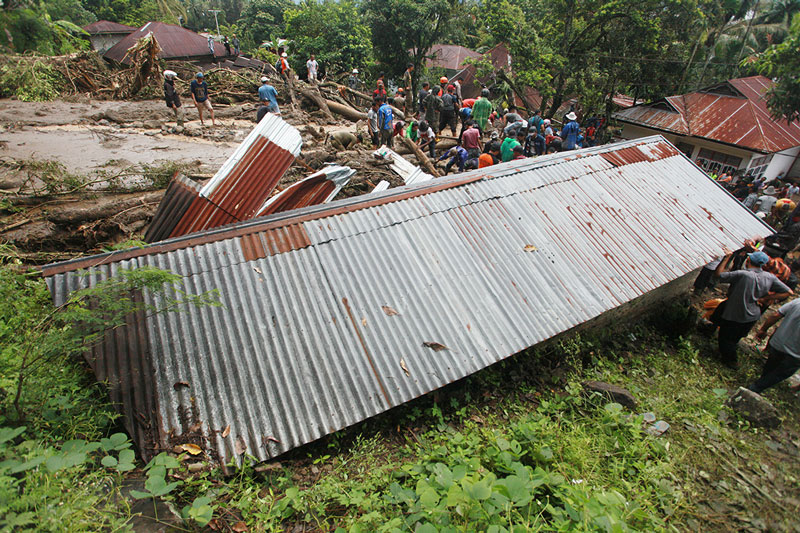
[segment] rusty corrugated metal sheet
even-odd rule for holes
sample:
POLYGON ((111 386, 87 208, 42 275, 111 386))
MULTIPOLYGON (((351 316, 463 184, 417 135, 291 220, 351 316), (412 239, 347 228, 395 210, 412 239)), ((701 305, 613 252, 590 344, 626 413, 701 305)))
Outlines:
POLYGON ((199 197, 200 187, 195 181, 180 175, 174 177, 170 183, 149 226, 144 238, 145 242, 151 243, 165 239, 169 237, 183 216, 195 200, 199 197))
POLYGON ((206 185, 196 191, 189 193, 184 182, 170 186, 156 213, 144 240, 150 242, 201 231, 253 218, 268 198, 280 179, 300 152, 302 141, 299 132, 276 115, 268 114, 255 127, 206 185))
POLYGON ((348 167, 332 165, 324 168, 308 177, 293 184, 268 200, 258 211, 256 216, 263 216, 295 209, 329 202, 349 181, 355 171, 348 167))
POLYGON ((101 20, 87 25, 83 27, 83 30, 92 35, 103 34, 129 34, 137 29, 134 27, 125 25, 105 20, 101 20))
MULTIPOLYGON (((152 32, 161 48, 160 59, 183 59, 203 57, 211 57, 208 46, 207 39, 188 29, 175 25, 159 22, 149 22, 128 35, 104 54, 106 58, 126 64, 130 64, 130 59, 126 57, 127 52, 141 38, 152 32)), ((214 57, 224 57, 226 52, 222 43, 214 42, 214 57)))
POLYGON ((733 79, 723 84, 683 95, 668 97, 661 102, 634 106, 615 113, 613 117, 621 121, 681 135, 699 137, 764 153, 772 153, 800 146, 800 124, 773 120, 768 110, 764 94, 774 83, 763 75, 745 78, 733 79))
POLYGON ((127 399, 125 423, 146 457, 188 438, 223 462, 237 456, 237 449, 264 460, 372 416, 466 376, 522 350, 634 301, 650 291, 676 283, 728 248, 737 248, 744 239, 772 231, 660 136, 506 163, 473 172, 275 215, 154 245, 45 267, 43 272, 57 305, 71 292, 112 275, 120 269, 151 265, 183 275, 179 289, 193 295, 217 289, 223 306, 158 316, 134 317, 120 340, 97 349, 109 371, 120 379, 120 394, 152 399, 149 403, 127 399), (425 343, 440 343, 447 349, 434 351, 425 343))
POLYGON ((460 70, 464 65, 464 60, 468 58, 480 58, 481 54, 459 45, 435 44, 430 50, 425 62, 428 68, 435 67, 439 67, 448 70, 460 70))

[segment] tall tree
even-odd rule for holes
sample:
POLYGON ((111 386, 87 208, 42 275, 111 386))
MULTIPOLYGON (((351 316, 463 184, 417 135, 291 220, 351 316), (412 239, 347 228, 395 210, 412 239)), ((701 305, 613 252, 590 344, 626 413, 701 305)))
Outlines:
POLYGON ((789 35, 782 43, 773 46, 768 50, 757 60, 756 65, 761 73, 774 79, 775 85, 767 92, 768 106, 774 117, 785 117, 789 122, 800 121, 800 57, 800 13, 794 17, 789 35))
POLYGON ((457 0, 365 0, 362 5, 362 11, 371 29, 374 52, 377 59, 388 74, 395 76, 402 74, 409 62, 415 66, 412 79, 412 90, 416 92, 418 79, 426 58, 434 45, 440 42, 454 13, 457 0))
POLYGON ((285 12, 294 8, 294 3, 290 0, 248 0, 236 25, 240 28, 241 33, 240 37, 243 49, 249 49, 259 46, 262 42, 283 37, 285 23, 284 16, 285 12))
POLYGON ((370 60, 371 52, 369 27, 365 23, 359 13, 356 4, 350 0, 335 1, 331 0, 309 0, 300 5, 298 9, 285 13, 286 23, 285 37, 294 42, 290 48, 297 71, 303 77, 306 73, 306 60, 313 52, 323 69, 334 72, 348 71, 355 67, 363 69, 370 60))

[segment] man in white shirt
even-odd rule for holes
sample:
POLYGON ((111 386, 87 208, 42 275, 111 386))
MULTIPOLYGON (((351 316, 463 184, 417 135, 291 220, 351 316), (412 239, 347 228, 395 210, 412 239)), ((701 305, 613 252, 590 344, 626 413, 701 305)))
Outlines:
POLYGON ((308 83, 315 83, 318 79, 318 64, 316 60, 314 54, 310 54, 310 58, 308 59, 306 64, 308 73, 308 83))

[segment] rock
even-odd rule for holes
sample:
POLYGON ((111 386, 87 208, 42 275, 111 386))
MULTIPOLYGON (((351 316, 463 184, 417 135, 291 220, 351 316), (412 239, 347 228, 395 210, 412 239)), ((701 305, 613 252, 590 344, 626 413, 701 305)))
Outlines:
POLYGON ((107 126, 111 124, 107 119, 103 118, 97 122, 100 126, 101 125, 107 126))
POLYGON ((162 123, 157 120, 147 120, 142 122, 143 127, 147 129, 158 129, 162 128, 162 123))
POLYGON ((656 417, 653 413, 649 412, 642 414, 643 418, 643 422, 650 424, 654 423, 656 421, 656 417))
POLYGON ((593 381, 587 381, 582 383, 585 392, 598 392, 602 394, 612 401, 620 404, 631 409, 635 409, 638 404, 637 400, 628 390, 618 386, 603 382, 593 381))
POLYGON ((660 420, 644 429, 650 434, 657 437, 662 435, 671 427, 668 423, 662 420, 660 420))
POLYGON ((179 134, 184 132, 184 126, 178 125, 174 130, 175 133, 179 134))
POLYGON ((130 124, 130 127, 135 128, 141 129, 144 128, 144 123, 141 121, 135 121, 130 124))
POLYGON ((737 391, 727 400, 726 404, 755 426, 772 428, 780 426, 781 421, 776 408, 760 395, 743 387, 739 387, 737 391))

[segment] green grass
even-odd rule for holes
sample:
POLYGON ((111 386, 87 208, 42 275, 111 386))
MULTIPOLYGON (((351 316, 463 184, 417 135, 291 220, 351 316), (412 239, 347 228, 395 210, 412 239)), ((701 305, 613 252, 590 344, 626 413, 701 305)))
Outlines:
MULTIPOLYGON (((182 513, 188 531, 209 524, 218 529, 246 526, 249 531, 286 531, 298 525, 314 531, 699 531, 796 530, 800 489, 796 399, 784 384, 766 394, 787 415, 783 428, 771 432, 751 427, 723 404, 730 391, 756 376, 762 363, 757 353, 746 356, 740 372, 725 370, 712 359, 713 341, 684 328, 659 328, 643 323, 569 338, 514 357, 438 391, 286 454, 270 465, 246 463, 227 478, 218 469, 190 470, 186 452, 175 461, 163 455, 142 470, 128 463, 128 440, 110 442, 115 416, 79 359, 43 368, 29 375, 25 432, 0 443, 0 529, 66 531, 121 528, 130 518, 130 502, 118 492, 125 478, 143 479, 145 491, 134 492, 137 498, 166 500, 182 513), (630 389, 640 403, 633 413, 581 388, 584 380, 602 380, 630 389), (655 437, 643 430, 643 413, 648 412, 672 426, 663 436, 655 437)), ((4 354, 14 354, 14 331, 50 306, 40 279, 4 270, 2 292, 15 307, 2 315, 4 354)), ((13 373, 4 373, 4 389, 15 380, 13 373)))

